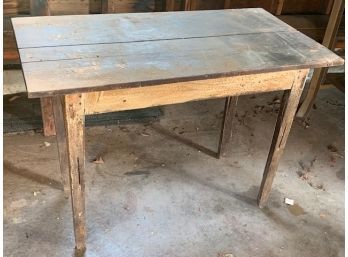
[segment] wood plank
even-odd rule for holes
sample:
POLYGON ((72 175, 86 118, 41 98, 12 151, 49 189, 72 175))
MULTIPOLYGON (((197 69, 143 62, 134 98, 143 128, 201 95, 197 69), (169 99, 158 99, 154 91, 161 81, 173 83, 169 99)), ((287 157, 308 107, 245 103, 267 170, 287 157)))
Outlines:
POLYGON ((274 1, 276 0, 231 0, 230 8, 253 8, 257 7, 258 8, 262 8, 270 12, 273 12, 274 8, 274 1))
POLYGON ((286 0, 284 4, 283 9, 283 13, 286 14, 326 14, 327 10, 330 0, 286 0))
POLYGON ((30 15, 35 16, 49 16, 50 14, 50 12, 48 4, 48 0, 30 0, 30 15))
POLYGON ((69 164, 66 140, 65 129, 64 119, 63 106, 63 100, 61 96, 52 98, 52 105, 54 117, 54 120, 56 136, 58 152, 61 175, 65 199, 68 198, 70 193, 69 169, 69 164))
POLYGON ((108 13, 119 13, 140 12, 151 12, 155 11, 155 0, 126 0, 128 1, 120 0, 108 0, 108 13))
POLYGON ((25 84, 23 75, 22 70, 3 70, 3 95, 17 94, 20 93, 26 93, 27 91, 25 84))
POLYGON ((88 14, 89 12, 89 0, 48 0, 49 9, 50 11, 50 15, 69 15, 84 14, 88 14))
POLYGON ((28 0, 4 0, 3 3, 3 12, 4 16, 11 16, 26 15, 30 14, 30 1, 28 0))
POLYGON ((184 10, 187 11, 191 10, 191 0, 186 0, 183 2, 185 2, 184 6, 184 10))
POLYGON ((277 15, 281 15, 282 13, 285 0, 277 0, 276 10, 275 14, 277 15))
POLYGON ((212 79, 197 81, 169 84, 147 87, 130 88, 88 93, 85 94, 85 114, 105 113, 108 112, 143 108, 162 105, 182 103, 190 101, 217 98, 229 96, 249 94, 259 92, 265 92, 289 89, 293 82, 293 78, 296 71, 283 71, 279 72, 251 75, 239 76, 227 78, 212 79))
POLYGON ((174 11, 175 9, 175 0, 165 0, 166 6, 166 11, 174 11))
POLYGON ((186 11, 192 10, 191 9, 191 0, 185 0, 184 9, 186 11))
POLYGON ((283 153, 295 114, 301 95, 304 85, 308 70, 301 70, 297 72, 295 77, 294 82, 290 90, 286 90, 284 94, 277 120, 274 134, 262 180, 259 192, 258 199, 258 203, 259 207, 263 208, 266 204, 269 197, 272 185, 282 154, 283 153))
POLYGON ((328 75, 327 73, 325 80, 324 85, 322 84, 321 86, 327 85, 326 86, 332 85, 331 86, 335 87, 340 90, 340 91, 344 93, 345 91, 345 74, 343 73, 329 73, 328 75))
POLYGON ((103 13, 103 7, 102 9, 103 2, 106 0, 90 0, 89 3, 89 13, 92 14, 98 14, 103 13))
POLYGON ((55 130, 55 126, 53 113, 52 100, 50 97, 44 97, 40 99, 41 107, 41 111, 43 123, 43 130, 44 136, 52 136, 56 134, 55 130))
POLYGON ((224 0, 224 9, 229 9, 231 5, 231 0, 224 0))
MULTIPOLYGON (((324 68, 319 68, 314 70, 313 76, 311 80, 305 97, 297 113, 297 117, 304 119, 308 117, 313 105, 321 84, 327 73, 328 69, 327 67, 322 67, 324 68)), ((325 33, 323 41, 323 45, 329 49, 333 48, 336 41, 336 37, 342 17, 344 10, 344 0, 335 0, 332 8, 332 12, 330 16, 329 22, 325 33)))
POLYGON ((57 94, 105 90, 127 87, 135 87, 203 79, 285 70, 338 65, 342 64, 343 60, 319 44, 297 32, 285 33, 267 33, 190 39, 138 42, 122 44, 89 45, 20 49, 20 51, 29 97, 51 96, 57 94))
POLYGON ((76 249, 85 249, 86 231, 85 202, 85 180, 84 176, 85 160, 85 149, 84 126, 85 121, 84 112, 84 96, 80 94, 64 95, 64 116, 66 133, 66 138, 68 153, 70 180, 70 185, 72 204, 75 239, 76 249))
POLYGON ((273 16, 262 9, 256 8, 254 9, 230 10, 219 10, 199 11, 188 14, 183 12, 120 14, 89 15, 44 17, 12 18, 12 20, 16 35, 17 42, 19 48, 57 46, 70 45, 103 44, 151 40, 164 40, 182 38, 189 38, 208 37, 239 34, 247 34, 261 32, 294 31, 294 29, 273 16), (33 34, 37 34, 41 37, 32 37, 33 34))
MULTIPOLYGON (((322 43, 327 25, 328 25, 329 17, 326 15, 282 15, 277 17, 289 25, 320 43, 322 43)), ((338 30, 338 36, 343 39, 336 43, 335 47, 340 47, 344 41, 344 23, 343 21, 338 30)), ((344 43, 343 46, 344 48, 344 43)))
POLYGON ((11 22, 10 17, 4 17, 3 20, 3 51, 4 55, 3 56, 4 64, 8 65, 15 64, 20 64, 19 55, 15 37, 11 22))

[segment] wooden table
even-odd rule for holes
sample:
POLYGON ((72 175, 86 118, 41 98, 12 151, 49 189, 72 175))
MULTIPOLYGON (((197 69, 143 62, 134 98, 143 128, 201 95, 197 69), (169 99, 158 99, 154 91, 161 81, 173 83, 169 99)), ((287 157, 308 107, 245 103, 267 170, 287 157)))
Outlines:
MULTIPOLYGON (((29 97, 52 97, 63 184, 65 193, 71 192, 76 249, 84 249, 86 236, 85 219, 85 180, 84 176, 85 148, 84 122, 85 115, 157 106, 206 99, 227 97, 225 115, 229 116, 223 126, 229 127, 237 96, 241 95, 283 90, 284 92, 272 142, 258 196, 258 203, 261 208, 265 205, 270 193, 272 184, 291 126, 306 78, 309 69, 343 64, 343 60, 330 51, 279 20, 262 9, 242 9, 238 10, 218 10, 210 11, 92 15, 16 18, 12 19, 29 97)), ((230 130, 222 135, 222 139, 230 137, 230 130)))

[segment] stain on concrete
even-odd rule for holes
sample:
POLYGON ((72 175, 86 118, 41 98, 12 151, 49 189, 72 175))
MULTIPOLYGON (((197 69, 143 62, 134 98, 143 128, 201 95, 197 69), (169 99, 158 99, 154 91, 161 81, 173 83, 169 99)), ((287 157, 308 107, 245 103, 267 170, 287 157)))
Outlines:
POLYGON ((127 211, 128 213, 132 214, 136 212, 137 208, 137 197, 135 193, 131 191, 128 191, 126 194, 125 199, 123 205, 123 209, 127 211))
POLYGON ((149 171, 145 171, 140 170, 136 171, 133 171, 124 173, 124 175, 129 176, 145 175, 149 175, 152 173, 149 171))
POLYGON ((336 177, 339 179, 344 181, 345 179, 345 171, 343 167, 341 170, 340 168, 340 170, 336 172, 336 177))
POLYGON ((289 211, 292 215, 297 216, 304 215, 305 213, 304 209, 297 203, 293 204, 295 205, 289 205, 288 208, 289 211))
POLYGON ((215 213, 220 214, 218 213, 223 213, 225 209, 224 208, 222 205, 218 204, 216 205, 215 205, 214 209, 213 209, 215 213))

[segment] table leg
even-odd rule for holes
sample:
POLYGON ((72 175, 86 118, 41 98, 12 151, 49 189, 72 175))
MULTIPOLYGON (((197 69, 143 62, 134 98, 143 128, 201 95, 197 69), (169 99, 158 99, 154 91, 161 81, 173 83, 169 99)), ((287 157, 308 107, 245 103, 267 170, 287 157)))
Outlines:
POLYGON ((85 155, 84 122, 85 124, 84 101, 84 94, 72 94, 64 96, 64 107, 63 109, 64 113, 68 158, 70 178, 70 183, 73 217, 74 228, 76 248, 79 250, 85 250, 86 231, 85 210, 85 181, 84 177, 85 155))
POLYGON ((219 145, 218 148, 218 158, 219 158, 225 154, 226 148, 227 145, 232 135, 233 121, 236 111, 237 108, 238 96, 234 96, 232 97, 227 97, 225 102, 225 106, 221 132, 219 145))
POLYGON ((62 98, 59 96, 56 97, 52 97, 52 101, 54 118, 55 127, 59 158, 61 174, 62 182, 64 190, 64 195, 67 199, 68 198, 70 193, 69 184, 69 174, 68 157, 66 141, 65 130, 63 110, 62 102, 62 98))
POLYGON ((44 136, 53 136, 56 134, 55 129, 55 127, 53 115, 52 101, 50 97, 45 97, 40 99, 41 109, 42 118, 43 124, 43 130, 44 136))
POLYGON ((263 176, 262 182, 260 188, 258 198, 258 204, 260 208, 264 207, 269 197, 272 185, 278 165, 286 143, 291 127, 297 108, 301 95, 304 85, 305 80, 309 70, 299 70, 298 73, 294 79, 291 89, 285 91, 283 97, 277 120, 272 142, 263 176))

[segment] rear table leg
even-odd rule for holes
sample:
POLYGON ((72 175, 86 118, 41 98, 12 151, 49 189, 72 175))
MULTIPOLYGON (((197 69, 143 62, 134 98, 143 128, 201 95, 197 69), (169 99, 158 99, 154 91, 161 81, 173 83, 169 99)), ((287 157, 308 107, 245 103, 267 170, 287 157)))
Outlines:
POLYGON ((226 98, 224 114, 222 125, 220 140, 218 148, 218 155, 217 153, 218 158, 219 158, 225 154, 226 148, 227 145, 232 135, 233 123, 233 119, 235 115, 237 107, 238 97, 239 96, 234 96, 232 97, 228 97, 226 98))
POLYGON ((56 97, 52 97, 52 101, 54 118, 55 127, 59 158, 61 174, 62 182, 64 190, 64 195, 67 199, 68 198, 70 193, 69 182, 69 172, 68 157, 66 141, 65 130, 64 118, 63 113, 62 98, 59 96, 56 97))

